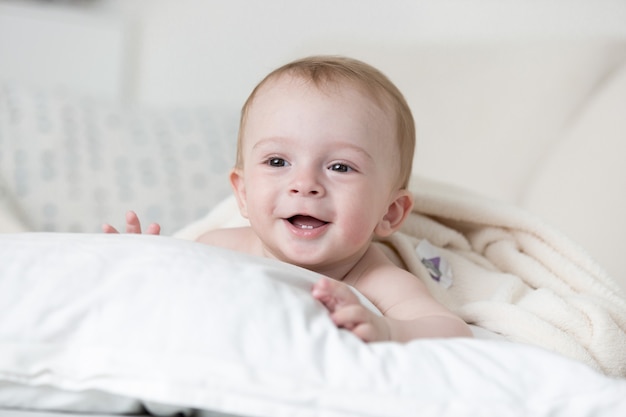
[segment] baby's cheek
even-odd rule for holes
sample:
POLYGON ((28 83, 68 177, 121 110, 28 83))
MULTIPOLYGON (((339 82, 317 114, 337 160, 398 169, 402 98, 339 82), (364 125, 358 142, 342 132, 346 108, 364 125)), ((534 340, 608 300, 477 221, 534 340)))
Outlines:
POLYGON ((352 216, 345 224, 343 229, 345 238, 351 245, 361 245, 370 241, 373 235, 375 224, 372 224, 372 220, 365 217, 357 216, 352 216))

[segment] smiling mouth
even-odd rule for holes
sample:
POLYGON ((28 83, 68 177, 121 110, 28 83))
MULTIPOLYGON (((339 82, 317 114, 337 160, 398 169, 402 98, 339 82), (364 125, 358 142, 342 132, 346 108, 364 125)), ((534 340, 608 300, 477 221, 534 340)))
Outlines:
POLYGON ((287 219, 292 225, 298 228, 306 230, 316 229, 329 223, 310 216, 299 215, 295 215, 287 219))

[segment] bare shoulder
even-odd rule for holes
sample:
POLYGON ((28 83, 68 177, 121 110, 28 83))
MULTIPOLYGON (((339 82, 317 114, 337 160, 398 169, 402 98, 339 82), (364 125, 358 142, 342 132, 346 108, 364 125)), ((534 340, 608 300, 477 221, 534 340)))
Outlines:
POLYGON ((237 251, 249 253, 254 253, 254 249, 256 241, 256 236, 250 227, 239 227, 235 228, 226 228, 216 229, 206 232, 195 241, 209 245, 221 247, 237 251))
POLYGON ((371 289, 378 290, 385 288, 402 288, 403 290, 412 289, 412 292, 426 290, 424 285, 417 277, 406 270, 398 266, 389 259, 381 249, 374 245, 371 246, 348 275, 344 278, 344 282, 353 286, 362 291, 371 289))
POLYGON ((354 271, 356 275, 348 278, 345 283, 353 285, 377 306, 384 314, 391 313, 399 318, 409 316, 413 317, 434 314, 449 314, 449 311, 434 299, 423 282, 416 276, 392 262, 379 247, 372 245, 366 254, 360 262, 361 264, 354 271))

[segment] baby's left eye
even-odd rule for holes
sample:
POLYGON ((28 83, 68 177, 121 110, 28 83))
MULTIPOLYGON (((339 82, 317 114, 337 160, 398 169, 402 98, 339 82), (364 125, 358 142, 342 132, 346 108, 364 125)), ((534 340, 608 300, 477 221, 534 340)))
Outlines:
POLYGON ((266 162, 266 164, 272 167, 284 167, 288 165, 287 161, 285 159, 277 157, 271 157, 273 158, 269 158, 266 162))
POLYGON ((352 168, 349 166, 345 164, 341 163, 334 163, 328 168, 333 171, 345 173, 346 172, 352 171, 352 168))

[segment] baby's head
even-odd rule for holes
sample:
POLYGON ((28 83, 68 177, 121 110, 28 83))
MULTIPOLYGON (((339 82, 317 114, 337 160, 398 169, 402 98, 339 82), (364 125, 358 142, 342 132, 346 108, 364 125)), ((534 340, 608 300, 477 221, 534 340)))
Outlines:
POLYGON ((410 177, 414 146, 414 124, 409 108, 398 89, 379 71, 359 61, 336 57, 311 57, 290 63, 269 74, 254 90, 243 107, 240 127, 237 166, 231 171, 230 180, 242 215, 247 218, 265 253, 269 256, 322 273, 340 276, 368 251, 373 238, 388 236, 399 229, 412 207, 413 199, 407 188, 410 177))
POLYGON ((284 76, 296 77, 311 83, 317 88, 323 91, 334 86, 349 85, 356 88, 371 99, 377 107, 389 117, 394 117, 392 125, 396 128, 391 137, 395 137, 399 158, 399 177, 397 183, 399 189, 407 189, 410 177, 415 146, 415 127, 413 117, 409 107, 399 89, 383 74, 375 68, 361 61, 345 57, 329 56, 314 56, 297 60, 287 64, 271 72, 256 86, 242 108, 237 149, 236 169, 242 169, 244 164, 242 150, 248 114, 257 94, 270 82, 284 76))

